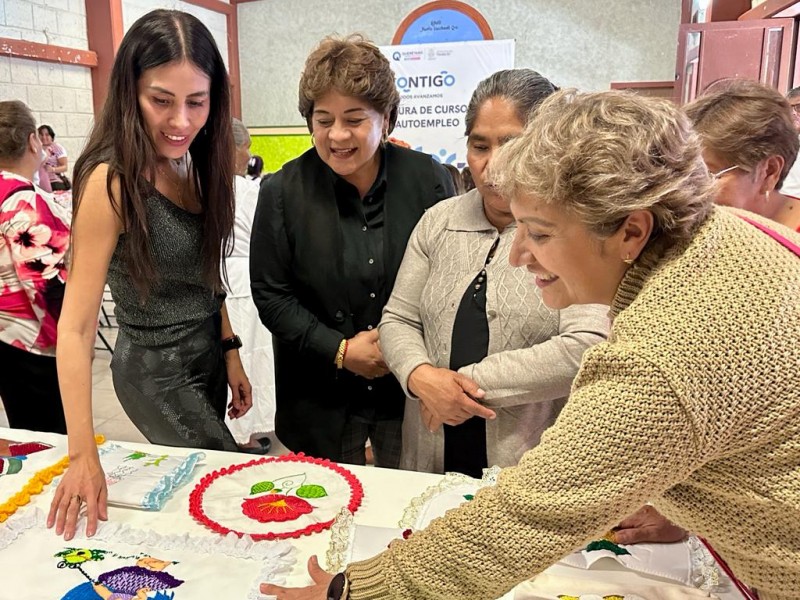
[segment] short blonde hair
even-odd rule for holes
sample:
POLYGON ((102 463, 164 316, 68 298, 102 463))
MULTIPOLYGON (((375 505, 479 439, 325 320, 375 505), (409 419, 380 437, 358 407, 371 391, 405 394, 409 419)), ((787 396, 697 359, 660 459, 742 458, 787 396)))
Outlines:
POLYGON ((389 62, 376 46, 359 35, 352 35, 346 38, 341 38, 330 36, 323 39, 307 58, 299 85, 299 111, 306 120, 310 132, 312 128, 311 121, 315 102, 331 90, 335 90, 344 95, 360 98, 381 114, 389 114, 389 134, 393 130, 396 122, 400 97, 395 84, 395 77, 389 62))
POLYGON ((702 159, 700 143, 686 116, 670 102, 623 92, 578 93, 574 89, 555 93, 544 101, 533 115, 523 134, 504 145, 492 160, 491 176, 503 195, 510 199, 532 196, 541 201, 558 206, 575 215, 592 231, 600 237, 607 237, 617 231, 629 214, 637 210, 648 210, 653 214, 655 223, 652 239, 659 236, 669 244, 689 237, 710 213, 713 205, 713 184, 702 159))
POLYGON ((684 107, 700 136, 704 147, 732 165, 737 165, 751 171, 763 160, 775 154, 784 158, 784 166, 776 186, 779 190, 796 159, 800 142, 794 125, 792 109, 787 99, 776 90, 759 82, 745 79, 725 79, 714 83, 696 100, 684 107))

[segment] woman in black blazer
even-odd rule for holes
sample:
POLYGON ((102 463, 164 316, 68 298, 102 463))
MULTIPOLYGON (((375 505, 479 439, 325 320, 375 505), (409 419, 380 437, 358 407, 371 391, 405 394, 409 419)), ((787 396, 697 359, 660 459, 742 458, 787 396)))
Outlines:
POLYGON ((290 450, 346 463, 365 464, 365 440, 371 440, 376 466, 397 467, 399 462, 404 395, 398 381, 389 373, 380 351, 377 328, 384 304, 388 300, 411 232, 426 208, 455 193, 448 172, 430 156, 391 144, 386 141, 396 121, 399 98, 390 64, 375 46, 357 35, 345 39, 327 38, 308 56, 299 86, 299 107, 311 130, 314 147, 262 183, 251 239, 251 287, 261 320, 274 336, 277 409, 275 434, 290 450))

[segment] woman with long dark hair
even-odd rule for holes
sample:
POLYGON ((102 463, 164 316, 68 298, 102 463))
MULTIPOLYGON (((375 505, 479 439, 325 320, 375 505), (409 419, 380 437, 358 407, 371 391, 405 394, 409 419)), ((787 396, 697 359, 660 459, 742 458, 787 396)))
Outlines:
POLYGON ((111 367, 116 394, 129 417, 151 443, 237 451, 236 442, 224 423, 227 384, 232 389, 231 416, 242 416, 251 406, 251 389, 238 355, 239 339, 234 335, 226 313, 220 268, 222 251, 233 227, 233 176, 234 158, 228 76, 210 31, 195 17, 178 11, 156 10, 140 18, 125 35, 115 60, 105 106, 74 171, 73 255, 69 283, 59 328, 58 368, 68 429, 71 464, 54 497, 48 523, 71 539, 82 502, 88 509, 87 534, 94 534, 98 517, 106 518, 106 484, 93 439, 91 400, 91 357, 99 308, 106 279, 114 297, 120 330, 111 367))

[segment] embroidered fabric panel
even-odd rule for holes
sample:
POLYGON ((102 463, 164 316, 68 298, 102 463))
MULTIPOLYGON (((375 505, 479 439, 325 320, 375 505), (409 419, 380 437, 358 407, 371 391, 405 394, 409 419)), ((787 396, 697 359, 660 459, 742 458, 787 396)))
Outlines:
MULTIPOLYGON (((717 590, 720 582, 719 571, 713 559, 696 538, 692 537, 685 542, 673 544, 640 544, 633 546, 620 546, 604 540, 593 542, 582 551, 569 555, 554 567, 530 582, 523 584, 525 590, 516 592, 515 600, 584 598, 588 600, 616 600, 620 598, 636 600, 644 588, 637 591, 623 587, 618 589, 604 588, 605 583, 591 579, 604 577, 592 572, 592 567, 604 559, 612 559, 632 571, 647 576, 663 578, 655 587, 665 590, 662 595, 648 595, 648 589, 642 598, 674 598, 711 597, 710 592, 717 590), (549 572, 563 570, 565 566, 584 570, 575 572, 578 577, 584 576, 589 583, 584 587, 566 586, 559 589, 559 577, 549 572), (551 588, 541 588, 537 582, 552 582, 554 577, 558 584, 551 588), (674 586, 663 580, 674 580, 674 586)), ((377 554, 393 541, 402 539, 427 526, 432 520, 469 501, 484 487, 495 484, 498 470, 489 469, 480 481, 455 473, 448 474, 439 482, 412 500, 401 518, 397 529, 356 525, 351 515, 343 511, 333 524, 331 540, 326 557, 328 569, 335 572, 343 569, 348 563, 367 559, 377 554)))
POLYGON ((495 466, 485 470, 482 479, 478 480, 459 473, 449 473, 437 484, 428 488, 420 495, 412 499, 399 522, 399 526, 403 529, 409 528, 413 530, 424 529, 433 519, 443 516, 447 511, 473 499, 475 495, 481 488, 494 485, 500 471, 499 467, 495 466))
POLYGON ((20 507, 28 503, 31 495, 39 494, 44 487, 51 482, 53 477, 61 474, 68 464, 66 458, 67 450, 66 437, 60 443, 30 442, 20 442, 8 439, 0 439, 0 522, 4 521, 20 507))
POLYGON ((348 563, 363 560, 376 555, 388 546, 391 541, 405 539, 416 531, 424 528, 434 519, 444 515, 447 511, 473 499, 475 495, 481 488, 495 484, 500 467, 494 467, 484 470, 483 478, 478 480, 459 473, 449 473, 437 484, 428 488, 421 494, 413 499, 405 509, 397 528, 390 528, 355 525, 352 514, 344 510, 338 514, 332 528, 331 540, 326 555, 327 569, 333 572, 343 570, 348 563))
POLYGON ((65 454, 66 446, 54 449, 52 444, 41 442, 20 442, 8 439, 0 439, 0 494, 4 491, 6 486, 20 487, 19 482, 34 473, 37 468, 41 468, 54 462, 65 454))
POLYGON ((107 598, 111 600, 177 600, 195 598, 261 598, 257 588, 261 581, 283 584, 295 561, 289 542, 256 542, 234 536, 222 537, 164 536, 152 531, 135 529, 116 523, 101 523, 95 536, 87 539, 81 532, 68 543, 45 527, 45 514, 38 510, 15 518, 0 532, 0 559, 3 565, 3 589, 14 591, 14 598, 21 600, 75 600, 107 598))
POLYGON ((604 558, 610 558, 629 569, 638 573, 674 581, 701 589, 713 591, 717 589, 720 583, 720 572, 714 559, 696 537, 692 536, 685 541, 674 543, 619 545, 604 539, 592 542, 581 551, 567 556, 559 563, 583 569, 589 569, 604 558))
POLYGON ((331 539, 326 556, 326 570, 333 572, 343 571, 348 564, 373 557, 385 550, 391 542, 402 539, 411 533, 411 529, 392 528, 358 525, 354 524, 352 514, 344 508, 336 519, 331 528, 331 539))
POLYGON ((583 550, 567 556, 561 562, 568 565, 589 570, 594 564, 603 559, 612 559, 629 569, 644 574, 660 577, 693 586, 703 581, 695 581, 693 574, 692 553, 687 542, 664 544, 652 544, 644 543, 632 545, 618 545, 605 540, 591 543, 583 550))
POLYGON ((546 572, 520 585, 514 590, 514 600, 687 600, 705 598, 719 599, 716 595, 697 589, 676 584, 675 585, 664 582, 640 583, 599 581, 588 578, 566 577, 550 574, 546 572))
POLYGON ((351 472, 332 462, 293 454, 278 457, 260 459, 214 471, 203 478, 190 495, 190 513, 196 520, 219 533, 249 534, 255 539, 279 539, 296 537, 322 531, 330 527, 339 511, 344 507, 353 514, 359 507, 363 497, 363 489, 360 482, 351 472))
POLYGON ((192 476, 195 465, 206 456, 201 452, 195 452, 185 456, 172 456, 164 454, 151 454, 110 443, 100 449, 100 458, 106 477, 109 504, 127 507, 141 508, 147 510, 160 510, 176 489, 188 482, 192 476))

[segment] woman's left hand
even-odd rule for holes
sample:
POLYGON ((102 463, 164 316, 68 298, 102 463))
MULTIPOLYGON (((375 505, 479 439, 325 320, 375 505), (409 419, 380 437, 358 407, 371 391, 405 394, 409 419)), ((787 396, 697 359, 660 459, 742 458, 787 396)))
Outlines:
POLYGON ((312 556, 308 562, 308 571, 313 581, 312 585, 301 588, 288 588, 271 584, 264 583, 260 585, 260 593, 274 596, 279 600, 325 600, 327 596, 327 592, 334 575, 325 571, 320 567, 316 556, 312 556))
POLYGON ((240 418, 248 412, 252 406, 252 388, 248 378, 245 372, 237 350, 230 350, 225 355, 228 383, 232 393, 232 399, 228 407, 228 416, 232 419, 240 418))

